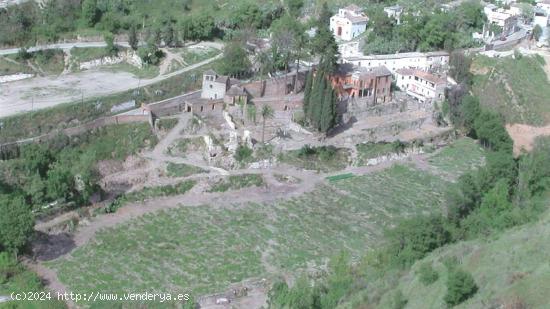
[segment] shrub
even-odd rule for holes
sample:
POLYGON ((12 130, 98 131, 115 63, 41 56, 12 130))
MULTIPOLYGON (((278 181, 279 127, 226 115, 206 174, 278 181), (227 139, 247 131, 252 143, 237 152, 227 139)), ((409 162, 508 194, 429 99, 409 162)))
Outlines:
POLYGON ((1 252, 0 255, 0 284, 4 284, 13 274, 17 272, 17 264, 16 260, 11 257, 7 252, 1 252))
POLYGON ((400 309, 405 308, 406 305, 408 301, 407 300, 404 296, 401 290, 397 290, 394 294, 391 300, 391 308, 396 309, 400 309))
POLYGON ((449 273, 447 284, 447 293, 444 297, 444 301, 451 307, 459 304, 463 302, 471 297, 477 292, 478 288, 473 278, 470 273, 464 271, 459 269, 455 269, 449 273))
POLYGON ((420 281, 425 285, 429 285, 433 283, 438 280, 439 276, 437 272, 432 267, 431 263, 425 263, 420 266, 420 267, 417 273, 419 276, 420 281))
POLYGON ((247 146, 245 145, 239 145, 236 151, 234 156, 237 161, 241 163, 249 161, 252 159, 253 150, 247 146))
POLYGON ((435 216, 420 216, 402 221, 392 230, 388 232, 388 237, 390 241, 390 247, 395 263, 402 266, 406 266, 423 257, 428 253, 441 246, 451 241, 451 235, 446 225, 446 222, 443 217, 434 215, 435 216))

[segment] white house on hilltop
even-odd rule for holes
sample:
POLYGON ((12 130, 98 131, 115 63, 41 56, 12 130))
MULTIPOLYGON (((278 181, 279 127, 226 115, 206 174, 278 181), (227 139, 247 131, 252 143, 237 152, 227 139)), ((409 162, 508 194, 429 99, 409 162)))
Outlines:
POLYGON ((351 40, 366 31, 368 21, 368 17, 364 14, 362 9, 356 5, 351 5, 341 9, 340 8, 338 14, 331 17, 330 22, 330 27, 331 31, 336 38, 347 41, 351 40))

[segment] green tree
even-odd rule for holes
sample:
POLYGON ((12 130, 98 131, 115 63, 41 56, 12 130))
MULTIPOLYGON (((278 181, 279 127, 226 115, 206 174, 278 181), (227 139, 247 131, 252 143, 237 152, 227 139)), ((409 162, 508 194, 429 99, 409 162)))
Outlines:
POLYGON ((337 100, 335 92, 333 89, 331 84, 328 81, 325 86, 322 103, 322 107, 319 130, 321 132, 326 133, 333 127, 336 122, 337 113, 336 106, 336 100, 337 100))
POLYGON ((129 30, 128 39, 129 44, 131 48, 135 51, 138 49, 139 45, 139 40, 137 34, 137 30, 135 25, 132 25, 129 30))
POLYGON ((390 242, 390 250, 394 258, 394 262, 398 265, 406 266, 423 257, 428 253, 451 241, 451 235, 447 227, 444 219, 440 216, 435 215, 433 216, 421 216, 401 221, 394 229, 389 231, 387 235, 390 242))
POLYGON ((295 18, 288 14, 286 14, 271 24, 272 42, 272 50, 279 62, 279 66, 283 68, 287 73, 289 70, 290 64, 296 61, 299 61, 305 42, 304 30, 302 24, 295 18))
POLYGON ((162 33, 162 38, 166 46, 172 46, 176 44, 176 38, 175 31, 171 23, 167 23, 164 27, 162 33))
POLYGON ((260 113, 262 117, 262 143, 264 143, 265 139, 265 132, 266 120, 268 119, 272 119, 274 116, 274 110, 268 105, 264 105, 262 108, 260 113))
POLYGON ((310 103, 310 99, 312 90, 313 82, 313 74, 311 71, 307 73, 306 78, 304 89, 304 94, 303 105, 304 115, 308 115, 309 113, 310 103))
POLYGON ((109 32, 104 35, 104 40, 106 44, 106 50, 108 54, 112 56, 117 54, 118 52, 118 47, 115 45, 114 40, 114 35, 111 33, 109 32))
POLYGON ((34 219, 30 208, 21 196, 9 197, 5 195, 0 195, 0 213, 2 214, 0 217, 0 248, 17 254, 22 247, 26 244, 33 232, 34 228, 34 219))
POLYGON ((318 28, 327 27, 329 27, 330 19, 331 18, 333 14, 330 10, 326 1, 322 4, 319 14, 317 25, 318 28))
POLYGON ((535 25, 532 31, 533 38, 537 41, 539 40, 541 36, 543 31, 540 25, 536 24, 538 25, 535 25))
POLYGON ((480 114, 476 119, 474 123, 475 132, 483 145, 495 151, 503 150, 509 152, 513 151, 512 150, 513 143, 503 124, 504 122, 501 116, 492 112, 484 110, 480 114))
POLYGON ((447 293, 444 297, 444 301, 450 306, 454 306, 459 304, 471 297, 477 292, 478 288, 471 274, 459 269, 455 269, 450 271, 447 281, 447 293))
POLYGON ((56 163, 53 168, 48 171, 47 190, 47 195, 50 199, 54 200, 59 199, 63 199, 68 200, 72 191, 74 187, 74 179, 70 172, 69 167, 59 163, 56 163))
POLYGON ((246 107, 246 116, 248 120, 254 122, 252 123, 256 124, 257 118, 257 110, 255 105, 251 104, 247 104, 246 107))
POLYGON ((82 18, 86 26, 91 27, 92 27, 97 23, 99 16, 99 11, 97 7, 97 1, 95 0, 83 0, 82 3, 82 18))
POLYGON ((235 41, 227 43, 223 52, 223 60, 221 64, 219 69, 222 74, 231 76, 240 77, 245 75, 249 73, 251 66, 247 53, 239 43, 235 41))
POLYGON ((301 11, 304 5, 304 0, 285 0, 284 2, 288 13, 295 17, 297 17, 301 15, 301 11))

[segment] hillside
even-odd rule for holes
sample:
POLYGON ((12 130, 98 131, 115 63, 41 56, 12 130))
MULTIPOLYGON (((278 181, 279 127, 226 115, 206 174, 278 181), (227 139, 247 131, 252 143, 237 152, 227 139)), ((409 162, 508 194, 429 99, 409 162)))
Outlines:
POLYGON ((443 264, 445 260, 455 258, 459 261, 460 267, 472 274, 479 289, 475 296, 455 308, 489 308, 502 305, 506 308, 548 308, 549 300, 550 286, 544 283, 550 281, 550 265, 547 260, 550 253, 550 243, 547 238, 550 233, 550 211, 546 211, 538 222, 518 227, 511 230, 494 239, 479 240, 462 242, 439 249, 416 263, 411 270, 401 277, 397 288, 385 294, 382 298, 381 307, 385 308, 389 306, 396 290, 400 290, 407 301, 405 308, 446 308, 443 298, 446 292, 447 267, 443 264), (440 276, 437 281, 427 286, 420 282, 417 272, 421 264, 430 263, 440 276))
POLYGON ((550 123, 550 106, 547 101, 550 96, 550 84, 544 69, 545 61, 541 56, 522 56, 516 59, 511 57, 497 58, 490 58, 483 56, 479 56, 474 59, 471 70, 474 75, 472 91, 480 100, 481 105, 501 114, 505 117, 507 123, 518 123, 539 126, 550 123))

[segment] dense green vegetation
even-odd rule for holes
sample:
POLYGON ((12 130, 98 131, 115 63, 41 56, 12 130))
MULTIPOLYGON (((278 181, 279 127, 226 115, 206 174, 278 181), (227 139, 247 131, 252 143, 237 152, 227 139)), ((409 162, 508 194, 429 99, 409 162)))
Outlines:
POLYGON ((349 163, 349 151, 346 149, 341 149, 330 146, 313 147, 306 145, 297 150, 294 150, 279 154, 278 157, 279 161, 299 167, 304 169, 321 171, 325 172, 332 171, 337 171, 346 167, 349 163))
POLYGON ((21 196, 27 204, 32 206, 35 211, 52 207, 71 206, 77 206, 88 203, 90 196, 99 190, 96 184, 99 176, 95 168, 98 161, 105 160, 123 160, 129 155, 134 154, 144 148, 153 146, 157 141, 148 124, 109 126, 73 137, 61 136, 42 144, 31 144, 22 146, 19 157, 11 160, 0 162, 2 180, 8 187, 11 196, 21 196))
POLYGON ((152 187, 145 187, 141 190, 128 193, 122 195, 117 198, 112 202, 100 211, 107 213, 112 213, 124 206, 128 203, 141 201, 142 202, 148 199, 157 197, 161 197, 177 195, 181 195, 187 192, 193 188, 197 181, 191 180, 187 180, 173 185, 167 185, 152 187))
POLYGON ((67 0, 51 0, 42 9, 34 0, 0 10, 0 45, 16 45, 31 44, 36 41, 54 41, 60 38, 74 36, 78 34, 98 34, 103 32, 120 33, 131 33, 137 30, 143 34, 144 41, 158 44, 162 42, 170 46, 179 44, 184 41, 210 39, 221 34, 222 30, 229 31, 240 27, 267 28, 284 10, 285 6, 279 2, 269 1, 262 3, 251 1, 234 1, 162 0, 153 2, 144 0, 132 1, 94 0, 75 1, 67 0))
POLYGON ((383 5, 367 6, 367 13, 370 18, 368 27, 373 30, 366 37, 363 51, 368 54, 385 54, 399 52, 445 50, 474 46, 474 42, 471 37, 471 33, 482 29, 485 17, 480 3, 473 1, 465 1, 456 8, 447 12, 434 11, 432 7, 426 7, 418 11, 412 10, 404 13, 401 18, 401 22, 398 26, 395 20, 388 17, 383 10, 383 5))
MULTIPOLYGON (((50 141, 22 146, 18 158, 0 162, 0 232, 0 294, 11 292, 38 292, 43 291, 42 283, 36 275, 24 269, 17 259, 17 253, 26 253, 27 245, 34 235, 35 216, 88 204, 91 196, 102 191, 97 184, 99 174, 95 165, 102 160, 121 160, 157 142, 148 124, 129 125, 110 126, 73 137, 59 136, 50 141)), ((24 302, 17 303, 16 308, 41 308, 45 306, 52 308, 64 307, 64 304, 55 301, 49 302, 30 303, 24 302)))
MULTIPOLYGON (((32 292, 46 292, 40 278, 32 272, 28 270, 13 257, 6 252, 0 252, 0 295, 10 295, 11 293, 32 292)), ((39 301, 22 301, 12 302, 8 304, 3 304, 1 308, 18 308, 33 309, 46 308, 51 309, 66 308, 66 306, 63 302, 53 299, 57 295, 53 295, 52 299, 39 301)))

